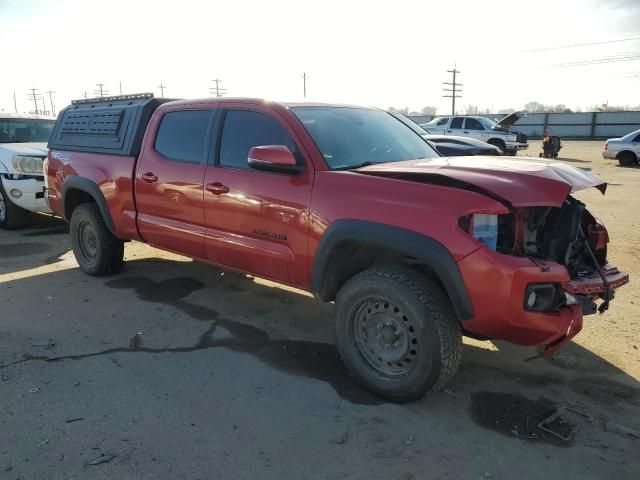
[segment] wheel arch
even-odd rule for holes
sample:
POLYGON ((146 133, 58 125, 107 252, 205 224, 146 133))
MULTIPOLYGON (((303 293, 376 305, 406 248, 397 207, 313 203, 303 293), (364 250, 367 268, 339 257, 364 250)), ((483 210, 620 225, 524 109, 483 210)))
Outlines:
POLYGON ((493 145, 500 146, 504 147, 506 149, 506 141, 498 137, 490 137, 486 142, 493 145))
POLYGON ((627 149, 623 150, 622 150, 617 153, 615 158, 619 160, 622 155, 624 154, 628 154, 632 155, 635 159, 635 161, 638 161, 639 157, 638 156, 634 151, 627 149))
POLYGON ((62 191, 61 198, 64 211, 64 217, 69 222, 74 209, 81 203, 95 202, 107 227, 113 233, 115 229, 105 197, 98 185, 94 182, 86 178, 75 176, 69 176, 65 179, 62 191))
POLYGON ((417 232, 394 226, 360 220, 343 219, 332 223, 325 232, 319 244, 314 258, 311 276, 311 290, 316 297, 324 301, 334 300, 338 290, 347 279, 371 266, 400 261, 428 274, 437 280, 449 298, 460 320, 467 320, 473 318, 473 306, 457 264, 447 249, 437 240, 417 232))

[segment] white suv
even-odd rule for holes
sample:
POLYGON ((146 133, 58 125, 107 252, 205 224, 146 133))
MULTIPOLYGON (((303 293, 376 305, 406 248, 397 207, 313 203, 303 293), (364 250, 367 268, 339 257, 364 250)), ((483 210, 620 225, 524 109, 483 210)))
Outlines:
POLYGON ((429 122, 419 125, 430 134, 439 135, 454 135, 474 138, 491 144, 499 148, 505 155, 516 155, 518 150, 528 149, 527 136, 523 134, 511 131, 510 127, 519 119, 526 116, 526 112, 515 112, 496 122, 484 117, 474 116, 437 117, 429 122))
POLYGON ((19 228, 25 224, 30 212, 51 212, 45 199, 43 189, 44 185, 43 162, 47 155, 47 143, 55 121, 53 118, 36 115, 25 115, 0 113, 0 228, 7 229, 19 228))

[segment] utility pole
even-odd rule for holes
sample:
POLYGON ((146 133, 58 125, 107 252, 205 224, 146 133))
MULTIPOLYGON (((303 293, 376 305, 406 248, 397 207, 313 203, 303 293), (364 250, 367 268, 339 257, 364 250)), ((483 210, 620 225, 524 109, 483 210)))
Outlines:
POLYGON ((88 97, 87 91, 85 88, 83 96, 84 98, 85 99, 89 98, 88 97))
POLYGON ((103 89, 104 85, 103 83, 97 83, 96 85, 98 88, 99 89, 93 92, 98 95, 101 97, 101 98, 108 94, 108 90, 107 92, 104 88, 103 89))
POLYGON ((303 98, 306 98, 306 72, 303 72, 302 79, 303 77, 303 98))
POLYGON ((55 108, 53 100, 53 93, 55 93, 55 91, 48 91, 46 92, 49 96, 51 111, 51 112, 52 117, 55 113, 55 108))
POLYGON ((164 98, 164 90, 166 87, 166 85, 165 85, 161 82, 159 86, 157 87, 160 88, 161 92, 161 98, 164 98))
POLYGON ((119 81, 119 93, 121 97, 122 95, 122 83, 123 82, 119 81))
POLYGON ((17 105, 16 94, 14 90, 13 94, 14 102, 14 107, 16 115, 18 112, 17 105))
POLYGON ((216 97, 221 97, 225 95, 227 89, 222 87, 221 86, 222 80, 217 78, 211 81, 215 83, 215 87, 210 87, 209 90, 210 94, 215 94, 216 97))
POLYGON ((453 88, 443 88, 443 90, 446 94, 443 95, 443 97, 452 99, 452 115, 455 115, 455 106, 456 98, 461 98, 462 96, 458 94, 463 92, 458 87, 464 86, 456 81, 456 75, 461 72, 457 70, 455 64, 453 70, 448 70, 447 72, 452 74, 452 82, 443 82, 444 86, 445 85, 451 86, 453 88))
POLYGON ((35 114, 39 114, 38 107, 37 99, 38 97, 36 91, 37 93, 37 89, 35 88, 31 88, 31 94, 29 94, 29 97, 33 100, 35 109, 35 114))

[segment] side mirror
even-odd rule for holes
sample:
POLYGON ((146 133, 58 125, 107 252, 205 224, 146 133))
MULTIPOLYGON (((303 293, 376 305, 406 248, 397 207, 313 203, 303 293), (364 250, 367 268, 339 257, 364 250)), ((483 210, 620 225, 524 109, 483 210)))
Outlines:
POLYGON ((303 167, 297 164, 296 157, 286 145, 266 145, 264 146, 257 146, 250 149, 248 156, 248 164, 252 169, 281 173, 297 174, 303 171, 303 167))

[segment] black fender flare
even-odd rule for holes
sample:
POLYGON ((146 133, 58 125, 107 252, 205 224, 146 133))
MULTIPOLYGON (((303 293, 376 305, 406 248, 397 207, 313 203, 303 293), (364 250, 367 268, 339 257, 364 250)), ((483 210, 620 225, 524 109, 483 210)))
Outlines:
POLYGON ((316 252, 311 273, 311 291, 322 299, 321 291, 325 274, 333 253, 342 242, 353 241, 398 252, 413 258, 425 265, 437 275, 451 301, 459 319, 466 320, 473 318, 473 306, 457 263, 446 248, 437 240, 417 232, 398 227, 368 221, 344 219, 336 221, 329 226, 321 239, 316 252))
POLYGON ((109 209, 104 195, 96 183, 86 178, 77 176, 69 176, 65 178, 62 190, 61 197, 61 202, 64 207, 65 219, 70 222, 70 218, 67 216, 66 201, 66 195, 68 191, 73 190, 83 191, 92 197, 96 203, 106 225, 112 233, 115 229, 109 209))

